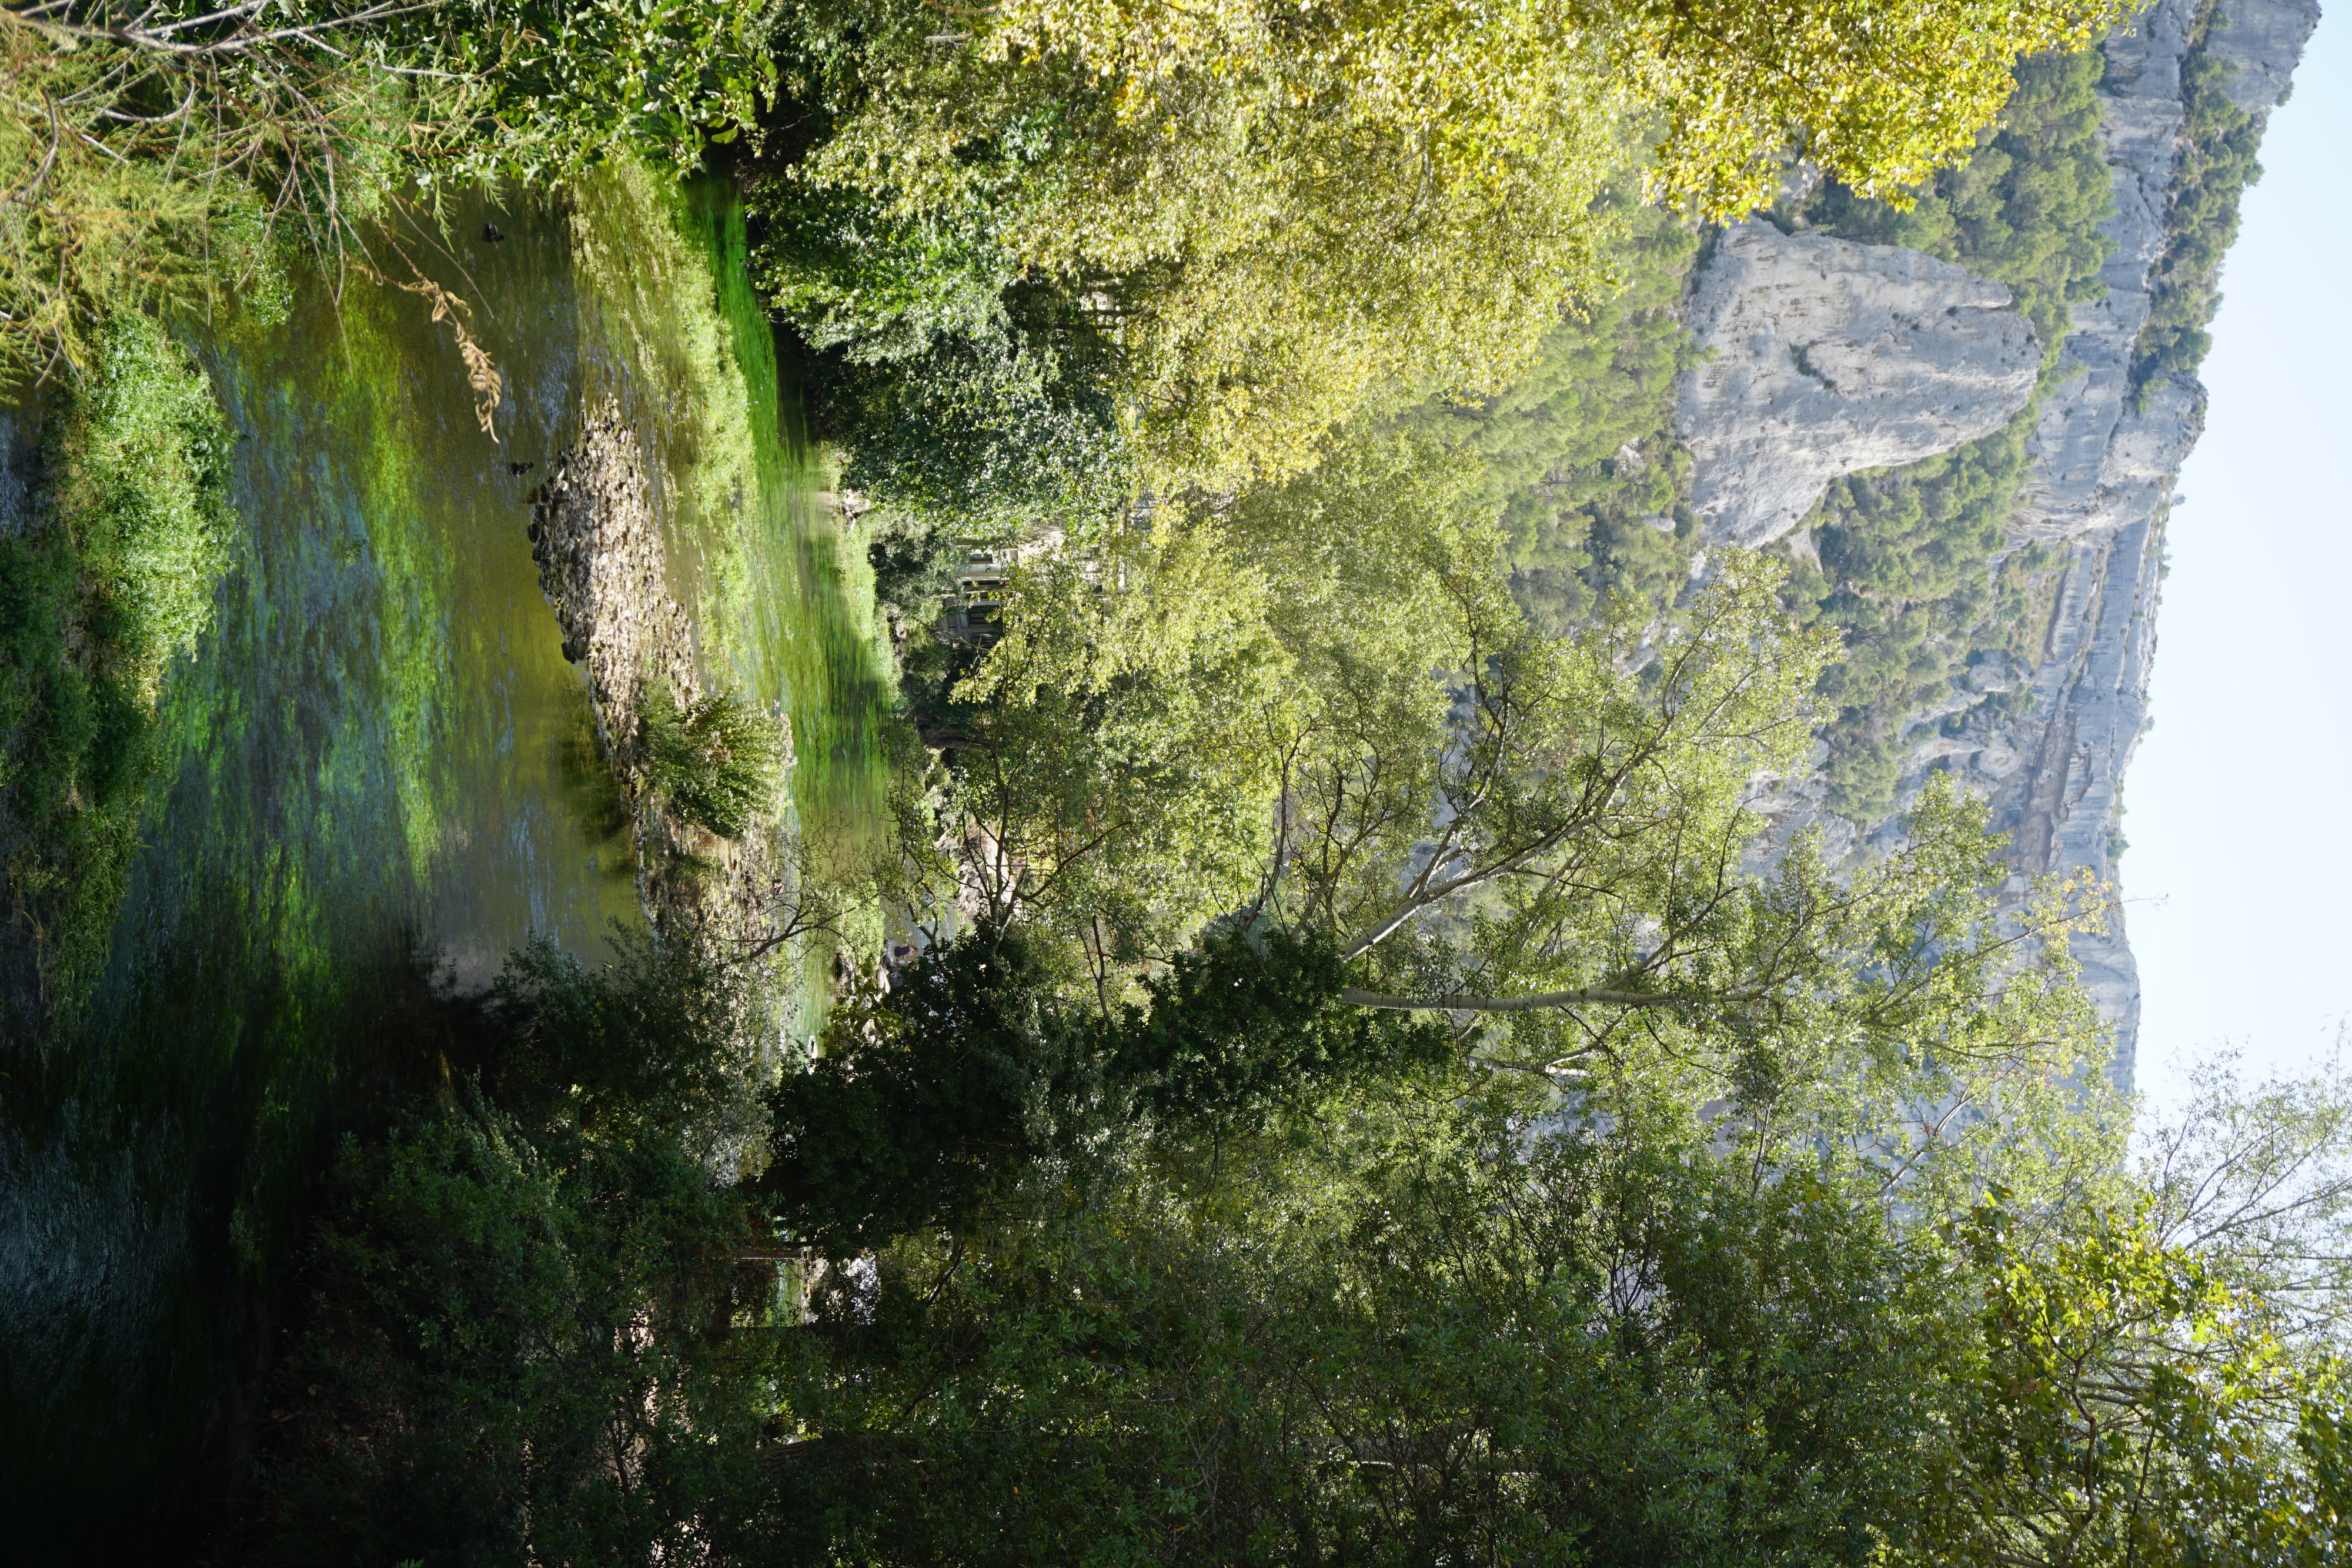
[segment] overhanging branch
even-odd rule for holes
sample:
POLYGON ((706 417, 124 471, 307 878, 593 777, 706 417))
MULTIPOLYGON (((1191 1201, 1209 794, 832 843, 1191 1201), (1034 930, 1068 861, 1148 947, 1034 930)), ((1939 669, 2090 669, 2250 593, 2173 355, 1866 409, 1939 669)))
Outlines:
POLYGON ((1341 989, 1338 999, 1344 1005, 1388 1010, 1507 1013, 1588 1005, 1651 1009, 1677 1005, 1691 998, 1667 994, 1639 992, 1606 988, 1587 988, 1570 990, 1504 998, 1455 994, 1425 998, 1407 997, 1354 988, 1341 989))

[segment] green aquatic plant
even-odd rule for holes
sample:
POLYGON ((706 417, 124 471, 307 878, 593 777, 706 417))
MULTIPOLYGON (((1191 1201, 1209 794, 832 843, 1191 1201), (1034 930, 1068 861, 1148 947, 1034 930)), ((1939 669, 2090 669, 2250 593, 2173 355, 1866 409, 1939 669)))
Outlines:
POLYGON ((667 688, 656 684, 640 716, 647 773, 669 810, 722 837, 740 838, 760 819, 772 811, 790 758, 789 744, 778 725, 731 691, 714 692, 681 707, 667 688))
POLYGON ((9 891, 8 989, 54 1004, 70 998, 100 964, 123 886, 151 768, 154 707, 168 667, 207 628, 234 520, 226 493, 231 439, 203 371, 153 319, 124 313, 96 332, 90 368, 76 389, 59 389, 46 416, 37 484, 24 529, 0 540, 0 856, 9 891))

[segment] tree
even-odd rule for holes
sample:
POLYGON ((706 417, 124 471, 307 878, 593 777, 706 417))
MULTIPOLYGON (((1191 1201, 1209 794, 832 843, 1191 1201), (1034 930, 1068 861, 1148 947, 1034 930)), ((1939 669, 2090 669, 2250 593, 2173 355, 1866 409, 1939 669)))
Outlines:
POLYGON ((1571 74, 1606 72, 1634 107, 1666 122, 1652 176, 1661 191, 1696 197, 1712 215, 1731 215, 1768 204, 1790 149, 1868 196, 1902 192, 1966 149, 2010 95, 2011 66, 2021 54, 2083 48, 2126 11, 2115 3, 1946 5, 1917 0, 1852 0, 1828 5, 1783 0, 1516 5, 1498 13, 1423 0, 1297 8, 1244 4, 1205 12, 1138 0, 1012 0, 975 29, 977 47, 1000 57, 1066 50, 1104 77, 1123 81, 1135 114, 1149 115, 1155 93, 1187 72, 1259 68, 1278 78, 1294 100, 1360 123, 1432 133, 1436 157, 1469 168, 1524 151, 1571 74))
POLYGON ((796 237, 803 204, 865 198, 850 225, 887 242, 845 269, 798 237, 772 247, 769 278, 779 303, 823 340, 849 343, 852 357, 898 350, 910 331, 967 336, 1000 291, 1013 319, 1068 352, 1086 341, 1108 347, 1108 378, 1147 476, 1157 485, 1232 486, 1310 463, 1319 436, 1361 410, 1400 406, 1427 388, 1495 384, 1530 350, 1566 298, 1605 288, 1599 251, 1611 224, 1586 210, 1606 172, 1623 160, 1622 137, 1590 73, 1549 71, 1520 111, 1511 148, 1473 157, 1433 128, 1365 118, 1315 103, 1277 57, 1237 54, 1155 75, 1100 62, 1061 44, 1008 45, 990 19, 977 37, 923 5, 888 1, 803 11, 803 90, 829 113, 816 146, 761 198, 796 237))
POLYGON ((1177 1141, 1254 1132, 1276 1112, 1296 1112, 1341 1091, 1441 1062, 1451 1055, 1436 1030, 1331 1007, 1347 974, 1329 946, 1276 933, 1254 944, 1232 933, 1214 935, 1144 985, 1147 1002, 1090 1008, 1061 997, 1019 932, 986 927, 924 952, 885 992, 857 996, 830 1018, 821 1051, 798 1071, 787 1071, 766 1095, 774 1131, 772 1159, 759 1186, 792 1235, 839 1260, 919 1232, 972 1236, 1023 1208, 1022 1187, 1098 1180, 1138 1133, 1177 1141))
POLYGON ((1897 1563, 2077 1564, 2300 1563, 2333 1561, 2351 1542, 2340 1469, 2329 1470, 2344 1423, 2341 1390, 2330 1367, 2293 1354, 2261 1298, 2239 1289, 2226 1257, 2167 1240, 2144 1213, 2087 1210, 2037 1226, 2002 1206, 1999 1192, 1957 1226, 1970 1282, 1981 1281, 1978 1332, 1939 1364, 1956 1416, 1948 1441, 1930 1446, 1923 1487, 1888 1559, 1897 1563))
MULTIPOLYGON (((1591 5, 1538 0, 1494 10, 1429 0, 1307 6, 1244 4, 1202 10, 1136 0, 1026 0, 949 15, 904 0, 803 9, 800 89, 824 110, 814 150, 791 178, 805 191, 862 193, 877 204, 879 229, 913 227, 979 242, 1073 302, 1117 348, 1117 389, 1154 480, 1227 487, 1311 462, 1318 436, 1356 413, 1387 412, 1431 391, 1496 392, 1531 355, 1564 302, 1610 292, 1604 254, 1615 222, 1593 204, 1612 169, 1638 160, 1649 122, 1664 124, 1647 161, 1654 193, 1725 216, 1769 204, 1793 152, 1864 193, 1895 199, 1962 152, 2002 107, 2020 55, 2084 47, 2123 11, 2118 0, 2038 0, 2029 6, 1904 0, 1591 5)), ((866 291, 875 341, 904 329, 887 288, 866 291)), ((848 291, 832 287, 821 326, 837 332, 848 291)))
POLYGON ((1622 611, 1597 625, 1553 634, 1528 623, 1493 570, 1496 535, 1475 504, 1475 463, 1418 434, 1364 435, 1335 447, 1314 474, 1234 499, 1162 509, 1147 559, 1115 540, 1089 576, 1066 552, 1016 576, 1001 641, 960 690, 977 706, 945 800, 965 899, 1069 944, 1071 977, 1107 994, 1179 949, 1213 918, 1315 934, 1354 967, 1340 1004, 1441 1015, 1482 1058, 1624 1101, 1735 1108, 1765 1159, 1788 1124, 1843 1139, 1893 1181, 1973 1180, 1952 1154, 2104 1129, 2018 1181, 2063 1185, 2111 1156, 2121 1113, 2068 1119, 2069 1096, 2096 1095, 2103 1037, 2064 951, 2085 890, 2054 885, 2010 908, 1981 805, 1937 782, 1912 805, 1906 846, 1877 863, 1829 866, 1808 838, 1759 849, 1765 823, 1747 809, 1757 778, 1802 767, 1824 638, 1786 625, 1774 566, 1727 552, 1675 619, 1648 623, 1622 611))
POLYGON ((1317 1103, 1317 1113, 1207 1149, 1162 1148, 1078 1201, 1049 1202, 957 1247, 914 1237, 882 1253, 869 1289, 821 1301, 814 1328, 835 1358, 826 1383, 799 1395, 794 1410, 816 1437, 803 1461, 835 1497, 849 1555, 891 1563, 1068 1561, 1077 1542, 1102 1558, 1157 1562, 1550 1560, 1691 1563, 1862 1563, 1906 1478, 1906 1439, 1919 1406, 1922 1308, 1886 1230, 1810 1177, 1761 1182, 1691 1147, 1580 1136, 1529 1141, 1460 1069, 1317 1103))
POLYGON ((1052 551, 1024 566, 1003 619, 1003 636, 958 688, 955 727, 931 737, 955 757, 945 830, 959 895, 984 925, 1022 918, 1073 944, 1098 990, 1111 986, 1114 971, 1147 956, 1167 956, 1208 922, 1246 898, 1263 857, 1268 826, 1262 808, 1277 776, 1265 729, 1291 706, 1284 689, 1286 662, 1265 623, 1265 582, 1212 529, 1156 528, 1112 537, 1091 559, 1074 549, 1052 551))
POLYGON ((334 1205, 305 1269, 310 1322, 271 1391, 276 1415, 261 1463, 260 1561, 661 1562, 684 1546, 740 1562, 793 1522, 769 1484, 764 1448, 770 1342, 729 1331, 732 1319, 773 1322, 774 1255, 740 1202, 667 1139, 595 1140, 531 1128, 474 1097, 437 1113, 410 1116, 380 1144, 346 1144, 333 1174, 334 1205))

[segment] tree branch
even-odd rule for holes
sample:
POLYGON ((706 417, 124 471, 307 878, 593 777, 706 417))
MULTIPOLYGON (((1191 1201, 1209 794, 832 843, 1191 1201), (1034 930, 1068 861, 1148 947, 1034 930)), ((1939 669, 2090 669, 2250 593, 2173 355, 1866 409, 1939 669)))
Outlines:
POLYGON ((1349 988, 1340 990, 1338 999, 1344 1005, 1387 1010, 1509 1013, 1587 1005, 1650 1009, 1680 1005, 1691 998, 1674 995, 1629 991, 1608 988, 1589 988, 1517 997, 1497 998, 1456 994, 1427 998, 1411 998, 1349 988))

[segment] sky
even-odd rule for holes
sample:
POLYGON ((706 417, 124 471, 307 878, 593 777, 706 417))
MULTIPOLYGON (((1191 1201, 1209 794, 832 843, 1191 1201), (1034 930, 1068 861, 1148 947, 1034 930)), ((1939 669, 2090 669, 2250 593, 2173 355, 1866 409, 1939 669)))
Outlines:
POLYGON ((2187 1063, 2235 1045, 2251 1074, 2304 1071, 2330 1047, 2352 1006, 2352 0, 2330 0, 2337 14, 2323 19, 2261 146, 2264 177, 2245 194, 2240 236, 2225 265, 2213 347, 2199 374, 2210 392, 2207 428, 2182 472, 2171 520, 2149 701, 2153 723, 2126 779, 2120 882, 2145 992, 2137 1077, 2154 1109, 2178 1101, 2187 1063))

